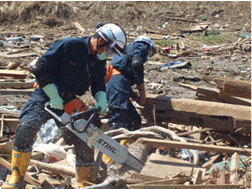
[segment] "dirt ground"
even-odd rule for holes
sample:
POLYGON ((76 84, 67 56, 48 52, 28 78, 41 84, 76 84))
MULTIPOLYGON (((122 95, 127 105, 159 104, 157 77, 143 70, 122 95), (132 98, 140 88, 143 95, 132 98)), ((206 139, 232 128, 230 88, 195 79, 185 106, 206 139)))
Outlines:
MULTIPOLYGON (((251 32, 251 1, 209 1, 205 2, 201 1, 192 2, 164 1, 106 1, 101 2, 97 1, 93 1, 49 2, 34 2, 28 1, 20 2, 16 1, 12 2, 8 2, 0 1, 1 41, 8 37, 15 37, 20 35, 29 43, 30 36, 35 35, 39 35, 44 36, 45 41, 44 46, 48 46, 54 41, 62 37, 87 35, 95 31, 95 26, 100 22, 106 23, 113 22, 118 23, 125 31, 129 35, 137 36, 145 33, 146 29, 151 29, 170 36, 179 33, 178 29, 188 29, 194 22, 184 21, 188 19, 199 22, 207 21, 214 25, 225 26, 225 29, 220 32, 225 33, 236 33, 237 31, 250 34, 251 32), (81 26, 85 29, 84 35, 74 26, 73 22, 79 22, 81 26), (8 33, 9 31, 10 35, 2 35, 8 33), (172 18, 181 18, 179 19, 170 19, 172 18)), ((146 92, 150 93, 191 99, 195 97, 195 92, 181 87, 177 84, 184 83, 200 86, 211 86, 200 79, 204 73, 212 75, 227 77, 248 81, 251 79, 251 52, 244 53, 238 52, 230 54, 220 54, 217 56, 201 56, 177 58, 176 59, 158 55, 151 57, 150 61, 165 63, 181 61, 189 61, 192 65, 191 69, 184 69, 159 71, 159 66, 147 64, 145 68, 146 92), (154 84, 159 84, 157 88, 150 87, 154 84)), ((30 96, 26 95, 2 95, 0 99, 0 106, 4 106, 10 104, 16 106, 19 110, 30 96)), ((20 61, 25 64, 28 64, 37 57, 32 56, 23 58, 8 58, 0 57, 0 66, 6 65, 10 62, 20 61)), ((88 105, 94 105, 94 100, 88 91, 86 95, 82 97, 88 105)), ((11 78, 5 79, 4 81, 12 80, 11 78)), ((197 42, 189 41, 191 44, 197 42)), ((230 44, 236 41, 229 41, 230 44)), ((185 44, 189 40, 184 40, 185 44)))

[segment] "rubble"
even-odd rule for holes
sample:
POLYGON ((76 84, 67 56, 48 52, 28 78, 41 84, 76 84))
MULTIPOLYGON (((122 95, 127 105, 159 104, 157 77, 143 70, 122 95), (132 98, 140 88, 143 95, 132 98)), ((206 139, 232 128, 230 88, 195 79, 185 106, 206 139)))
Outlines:
MULTIPOLYGON (((145 78, 147 98, 145 106, 134 104, 143 118, 142 128, 135 131, 130 131, 123 129, 108 131, 107 119, 102 119, 101 129, 118 142, 124 139, 131 139, 127 145, 128 151, 143 164, 143 168, 139 173, 128 166, 115 163, 107 164, 101 162, 97 170, 96 184, 84 188, 173 188, 195 188, 208 189, 212 188, 227 189, 246 189, 251 188, 251 45, 251 37, 248 25, 234 25, 223 18, 228 10, 220 9, 216 5, 214 10, 210 10, 208 6, 204 7, 200 6, 192 11, 170 12, 166 10, 157 11, 157 15, 152 11, 151 15, 145 11, 135 10, 137 2, 122 2, 116 6, 113 2, 103 2, 109 10, 116 10, 117 6, 126 12, 125 20, 120 23, 125 25, 128 42, 132 42, 139 34, 145 34, 155 41, 156 54, 145 64, 145 78), (223 36, 231 33, 234 37, 227 42, 212 44, 202 40, 209 36, 223 36), (151 19, 163 16, 158 23, 155 19, 150 27, 142 20, 151 19), (130 21, 138 18, 138 15, 142 15, 136 23, 130 21), (193 36, 201 37, 202 41, 197 41, 193 36), (161 45, 166 40, 174 43, 161 45), (203 14, 208 8, 212 14, 203 14)), ((62 37, 70 36, 74 37, 89 36, 95 32, 85 21, 69 20, 63 21, 62 17, 54 18, 45 15, 36 17, 35 21, 30 24, 23 24, 12 29, 5 28, 0 33, 0 82, 0 185, 10 178, 12 144, 14 135, 19 122, 19 111, 34 90, 33 86, 35 79, 31 71, 32 66, 39 56, 45 53, 52 42, 62 37), (40 31, 44 26, 45 32, 40 31)), ((42 151, 33 151, 29 167, 25 177, 27 188, 77 188, 73 158, 74 157, 73 146, 65 145, 63 138, 60 137, 55 141, 46 145, 59 145, 66 153, 63 159, 58 160, 53 155, 49 157, 42 151)), ((80 2, 79 6, 69 3, 55 3, 54 9, 65 7, 64 12, 69 15, 85 10, 83 14, 95 25, 103 20, 95 19, 96 5, 101 8, 101 4, 93 2, 80 2)), ((90 93, 82 97, 87 105, 92 106, 95 102, 90 93)), ((20 15, 24 18, 29 5, 25 2, 20 9, 20 15)), ((3 2, 6 10, 13 10, 18 4, 3 2)), ((42 145, 44 136, 38 133, 38 142, 42 145)), ((170 6, 165 5, 170 11, 176 2, 170 2, 170 6)), ((100 160, 98 150, 96 150, 96 157, 97 165, 100 160)), ((231 14, 232 19, 238 19, 231 14)))

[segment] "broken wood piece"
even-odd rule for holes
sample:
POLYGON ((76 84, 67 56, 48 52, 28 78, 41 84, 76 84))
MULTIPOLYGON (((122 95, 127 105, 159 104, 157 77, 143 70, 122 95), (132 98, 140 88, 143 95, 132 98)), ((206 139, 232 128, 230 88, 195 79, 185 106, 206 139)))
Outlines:
POLYGON ((9 62, 8 67, 9 70, 15 69, 22 63, 20 62, 16 62, 12 63, 14 62, 9 62))
POLYGON ((161 184, 157 184, 155 185, 149 185, 142 187, 144 186, 140 186, 132 187, 134 189, 240 189, 241 187, 241 185, 233 185, 229 184, 221 185, 214 184, 208 185, 200 185, 202 184, 196 185, 181 185, 183 184, 177 185, 171 185, 161 184))
POLYGON ((201 184, 202 182, 202 172, 200 169, 197 174, 196 173, 196 177, 193 179, 193 183, 194 185, 197 184, 201 184))
POLYGON ((38 54, 33 52, 32 53, 28 53, 14 54, 8 55, 7 52, 0 52, 0 57, 13 58, 21 58, 31 56, 38 56, 38 54))
POLYGON ((9 70, 0 70, 0 76, 17 77, 15 78, 25 78, 27 77, 29 73, 27 71, 23 71, 9 70))
MULTIPOLYGON (((216 101, 240 105, 251 106, 251 101, 247 99, 236 97, 231 96, 227 95, 223 95, 220 90, 221 89, 218 89, 206 87, 195 86, 187 84, 178 84, 181 86, 185 88, 191 89, 192 90, 197 91, 197 97, 200 97, 199 93, 200 94, 202 94, 206 95, 206 98, 208 98, 208 101, 213 101, 213 99, 216 103, 216 101)), ((198 99, 201 100, 200 98, 198 99)))
POLYGON ((0 88, 5 89, 9 88, 18 89, 29 89, 33 88, 34 82, 1 82, 0 84, 0 88))
POLYGON ((231 93, 231 95, 234 95, 239 97, 251 99, 251 82, 241 81, 242 80, 229 79, 225 79, 215 78, 214 81, 215 82, 217 83, 217 88, 220 88, 222 93, 226 94, 231 93))
POLYGON ((52 172, 53 173, 61 174, 69 176, 75 177, 75 172, 74 168, 73 168, 69 166, 58 165, 50 164, 38 161, 31 159, 30 161, 30 165, 35 165, 40 169, 44 169, 52 172))
POLYGON ((48 181, 46 180, 48 179, 45 179, 42 184, 42 187, 48 189, 56 189, 56 187, 55 187, 48 181))
POLYGON ((74 25, 82 32, 86 31, 85 30, 79 23, 80 22, 74 22, 74 25))
POLYGON ((5 95, 31 95, 34 91, 36 89, 0 89, 0 94, 5 95))
POLYGON ((1 128, 3 128, 3 132, 4 131, 8 133, 15 133, 16 131, 17 126, 19 125, 20 121, 18 118, 8 118, 2 117, 1 119, 0 117, 1 128))
POLYGON ((130 185, 130 187, 133 187, 134 188, 138 186, 144 187, 144 186, 156 184, 181 184, 187 181, 189 181, 192 179, 189 177, 185 177, 183 178, 174 178, 168 179, 170 178, 162 179, 163 180, 150 181, 142 183, 130 185))
POLYGON ((200 166, 194 165, 188 161, 170 157, 153 153, 152 153, 147 160, 140 174, 148 175, 156 177, 173 177, 181 172, 186 175, 191 175, 192 168, 193 166, 195 171, 202 170, 202 171, 205 169, 200 166))
MULTIPOLYGON (((39 181, 34 178, 28 174, 26 172, 24 180, 29 183, 37 187, 40 187, 39 181)), ((0 165, 4 167, 10 171, 11 171, 11 163, 10 163, 4 159, 0 157, 0 165)))
POLYGON ((206 171, 210 169, 214 162, 215 164, 216 160, 220 157, 220 154, 217 155, 212 157, 211 157, 209 161, 203 164, 202 167, 206 168, 206 171))
POLYGON ((231 159, 230 174, 230 183, 233 184, 238 184, 239 178, 239 172, 238 174, 239 168, 239 164, 240 158, 238 153, 236 152, 232 155, 231 159))
POLYGON ((192 134, 206 132, 207 131, 211 131, 215 129, 212 128, 203 128, 205 129, 192 130, 187 132, 177 133, 177 136, 181 136, 179 137, 186 136, 192 134))
POLYGON ((251 155, 251 149, 247 148, 241 148, 235 147, 223 146, 209 145, 185 142, 181 142, 164 140, 154 139, 142 138, 138 140, 138 141, 144 144, 154 145, 158 146, 162 146, 176 148, 194 149, 199 150, 211 151, 223 153, 231 154, 235 152, 245 155, 251 155))
POLYGON ((146 181, 154 181, 164 179, 164 177, 158 177, 144 174, 136 173, 132 173, 131 176, 132 179, 146 181))
POLYGON ((190 99, 176 98, 166 96, 162 96, 147 94, 147 97, 145 105, 143 109, 139 109, 144 118, 148 120, 153 120, 152 110, 155 104, 156 106, 156 116, 158 122, 168 122, 201 127, 206 128, 213 128, 217 130, 232 132, 239 128, 244 128, 250 131, 251 129, 251 108, 247 106, 227 104, 228 103, 209 102, 190 99))

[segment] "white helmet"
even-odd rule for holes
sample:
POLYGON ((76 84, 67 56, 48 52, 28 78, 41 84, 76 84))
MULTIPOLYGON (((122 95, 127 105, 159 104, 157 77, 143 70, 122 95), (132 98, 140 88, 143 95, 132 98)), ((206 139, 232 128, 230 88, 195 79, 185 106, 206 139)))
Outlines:
POLYGON ((149 50, 148 48, 149 55, 150 57, 154 55, 155 52, 154 47, 154 42, 148 37, 144 35, 138 37, 134 40, 133 44, 135 42, 143 42, 148 44, 149 46, 149 50))
POLYGON ((121 29, 118 25, 111 23, 104 25, 98 29, 96 31, 100 37, 101 37, 107 42, 109 42, 109 47, 111 52, 114 50, 116 53, 120 55, 124 50, 126 46, 127 41, 125 32, 124 32, 122 28, 121 29))

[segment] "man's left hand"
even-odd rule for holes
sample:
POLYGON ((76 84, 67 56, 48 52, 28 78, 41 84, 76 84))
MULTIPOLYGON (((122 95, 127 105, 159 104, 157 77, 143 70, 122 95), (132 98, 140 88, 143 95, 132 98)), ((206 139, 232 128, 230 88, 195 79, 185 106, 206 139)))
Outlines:
POLYGON ((106 92, 102 91, 98 91, 95 95, 95 98, 97 102, 96 107, 96 108, 100 107, 101 109, 99 113, 99 114, 103 114, 105 113, 107 109, 106 104, 107 106, 106 92))

